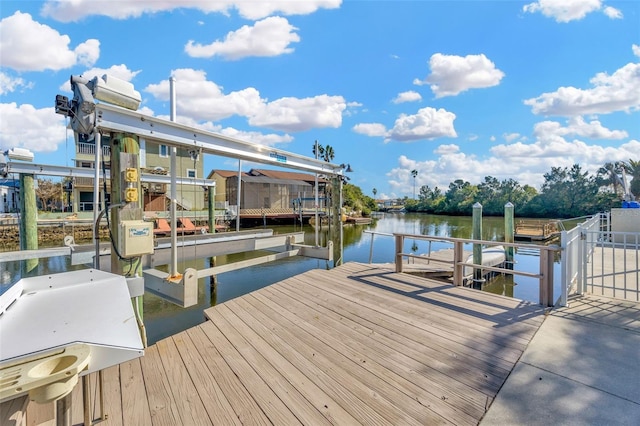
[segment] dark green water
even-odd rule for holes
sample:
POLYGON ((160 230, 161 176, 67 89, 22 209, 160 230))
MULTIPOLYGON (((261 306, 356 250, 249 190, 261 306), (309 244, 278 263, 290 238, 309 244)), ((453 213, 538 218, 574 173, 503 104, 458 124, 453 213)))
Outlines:
MULTIPOLYGON (((149 342, 151 343, 204 321, 203 310, 212 305, 226 301, 311 269, 332 267, 326 261, 299 257, 287 259, 218 275, 217 292, 212 292, 210 279, 200 279, 198 305, 188 308, 181 308, 150 294, 144 295, 144 317, 149 342)), ((402 233, 464 238, 471 238, 471 217, 442 216, 418 214, 386 214, 369 225, 345 225, 343 229, 344 241, 344 262, 369 262, 372 236, 364 230, 385 234, 402 233)), ((513 277, 500 277, 485 286, 483 290, 531 301, 538 302, 538 280, 517 276, 513 277)), ((395 244, 392 236, 375 235, 373 246, 372 263, 392 263, 394 258, 395 244)), ((22 261, 5 261, 0 253, 0 293, 21 278, 22 261)), ((40 259, 37 269, 29 275, 51 274, 82 267, 71 267, 66 256, 40 259)), ((483 218, 483 240, 504 241, 504 223, 502 218, 483 218)), ((442 249, 451 248, 450 244, 434 242, 430 245, 425 241, 406 239, 404 252, 425 253, 442 249)), ((515 269, 538 273, 539 256, 524 251, 515 255, 515 269)), ((220 256, 216 260, 216 264, 220 265, 264 254, 256 253, 220 256)), ((208 260, 201 259, 189 262, 179 262, 178 271, 188 267, 202 269, 210 266, 208 260)), ((305 244, 315 245, 315 231, 311 226, 305 226, 305 244)), ((300 231, 301 226, 269 226, 277 233, 300 231)), ((320 245, 326 245, 327 231, 325 227, 319 234, 320 245)), ((559 264, 556 264, 556 278, 559 273, 559 264)), ((558 284, 555 289, 556 295, 559 290, 558 284)))

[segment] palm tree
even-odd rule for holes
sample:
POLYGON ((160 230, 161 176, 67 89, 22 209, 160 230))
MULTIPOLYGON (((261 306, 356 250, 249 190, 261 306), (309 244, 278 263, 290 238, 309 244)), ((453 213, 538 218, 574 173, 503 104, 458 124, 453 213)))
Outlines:
POLYGON ((320 145, 316 141, 313 146, 312 149, 313 154, 318 158, 320 158, 327 162, 331 162, 334 158, 335 154, 334 149, 329 145, 324 146, 320 145))
POLYGON ((377 189, 375 188, 373 188, 372 192, 375 200, 375 198, 377 193, 377 189))
POLYGON ((415 201, 415 192, 416 178, 418 174, 418 171, 415 169, 414 168, 411 172, 411 174, 414 180, 413 189, 413 198, 415 201))
POLYGON ((609 185, 613 186, 613 191, 617 196, 620 183, 617 176, 621 173, 623 165, 621 162, 607 162, 598 170, 597 174, 605 185, 609 185))
POLYGON ((633 195, 640 196, 640 160, 636 161, 631 159, 627 162, 623 163, 626 171, 628 173, 632 176, 632 180, 630 186, 629 191, 633 195))
POLYGON ((334 154, 335 156, 334 150, 330 145, 326 145, 324 148, 324 152, 323 159, 327 162, 331 162, 334 158, 334 154))

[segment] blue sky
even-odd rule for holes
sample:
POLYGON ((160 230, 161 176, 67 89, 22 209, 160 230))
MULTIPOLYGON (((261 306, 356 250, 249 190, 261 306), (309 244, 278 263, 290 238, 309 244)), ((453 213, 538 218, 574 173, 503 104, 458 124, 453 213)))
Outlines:
MULTIPOLYGON (((228 0, 10 1, 0 1, 0 150, 18 146, 34 150, 36 163, 71 165, 74 154, 72 136, 66 131, 64 117, 53 113, 55 94, 69 95, 69 75, 100 76, 107 73, 131 82, 141 94, 143 112, 167 118, 169 113, 168 77, 176 77, 178 121, 223 134, 309 156, 315 140, 335 148, 335 163, 350 163, 354 171, 350 180, 370 195, 375 187, 379 198, 413 196, 412 169, 419 170, 415 185, 445 188, 456 178, 479 184, 486 175, 538 186, 552 166, 565 167, 577 163, 592 173, 607 162, 640 158, 640 1, 565 0, 511 1, 378 1, 322 0, 256 1, 228 0)), ((204 169, 237 169, 237 160, 206 156, 204 169)))

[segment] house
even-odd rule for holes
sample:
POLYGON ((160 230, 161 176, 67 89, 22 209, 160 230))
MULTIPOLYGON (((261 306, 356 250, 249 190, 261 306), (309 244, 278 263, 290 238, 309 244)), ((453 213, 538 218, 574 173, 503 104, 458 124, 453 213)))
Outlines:
POLYGON ((8 213, 17 212, 19 209, 19 180, 6 178, 0 178, 0 213, 8 213))
MULTIPOLYGON (((170 146, 140 140, 140 147, 139 166, 143 173, 170 175, 170 146)), ((142 199, 144 211, 166 211, 169 207, 170 185, 164 184, 142 182, 142 199)), ((205 192, 201 185, 182 185, 178 184, 176 188, 178 208, 184 210, 201 210, 206 209, 205 192)), ((94 178, 85 178, 75 177, 72 187, 73 211, 92 211, 93 207, 94 178)), ((187 149, 178 148, 176 159, 178 177, 201 178, 204 173, 202 157, 193 159, 187 149)), ((83 135, 76 135, 76 148, 75 167, 94 168, 95 156, 95 144, 93 140, 89 140, 83 135)), ((106 169, 110 168, 111 160, 110 137, 102 136, 101 157, 106 169)), ((100 202, 102 206, 105 199, 109 200, 110 182, 107 182, 106 195, 104 194, 102 178, 100 180, 100 202)))
MULTIPOLYGON (((245 211, 258 209, 265 210, 285 210, 293 211, 294 203, 301 202, 304 209, 313 209, 315 201, 315 175, 297 172, 261 169, 253 169, 248 172, 241 173, 241 184, 240 209, 245 211)), ((226 209, 234 209, 237 204, 238 172, 226 170, 213 170, 207 177, 216 181, 216 205, 218 209, 222 202, 226 204, 226 209)), ((319 177, 318 182, 319 199, 323 199, 327 181, 319 177)), ((327 204, 320 200, 319 205, 327 204)))

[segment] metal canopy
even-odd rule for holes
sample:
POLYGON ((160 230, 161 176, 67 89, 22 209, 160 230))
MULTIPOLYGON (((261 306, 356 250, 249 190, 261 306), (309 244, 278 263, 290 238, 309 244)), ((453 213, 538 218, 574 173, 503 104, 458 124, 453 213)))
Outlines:
POLYGON ((96 104, 96 128, 102 132, 120 132, 133 133, 146 140, 186 149, 190 149, 206 153, 277 166, 330 175, 344 175, 342 166, 261 145, 240 140, 151 116, 104 103, 96 104))

